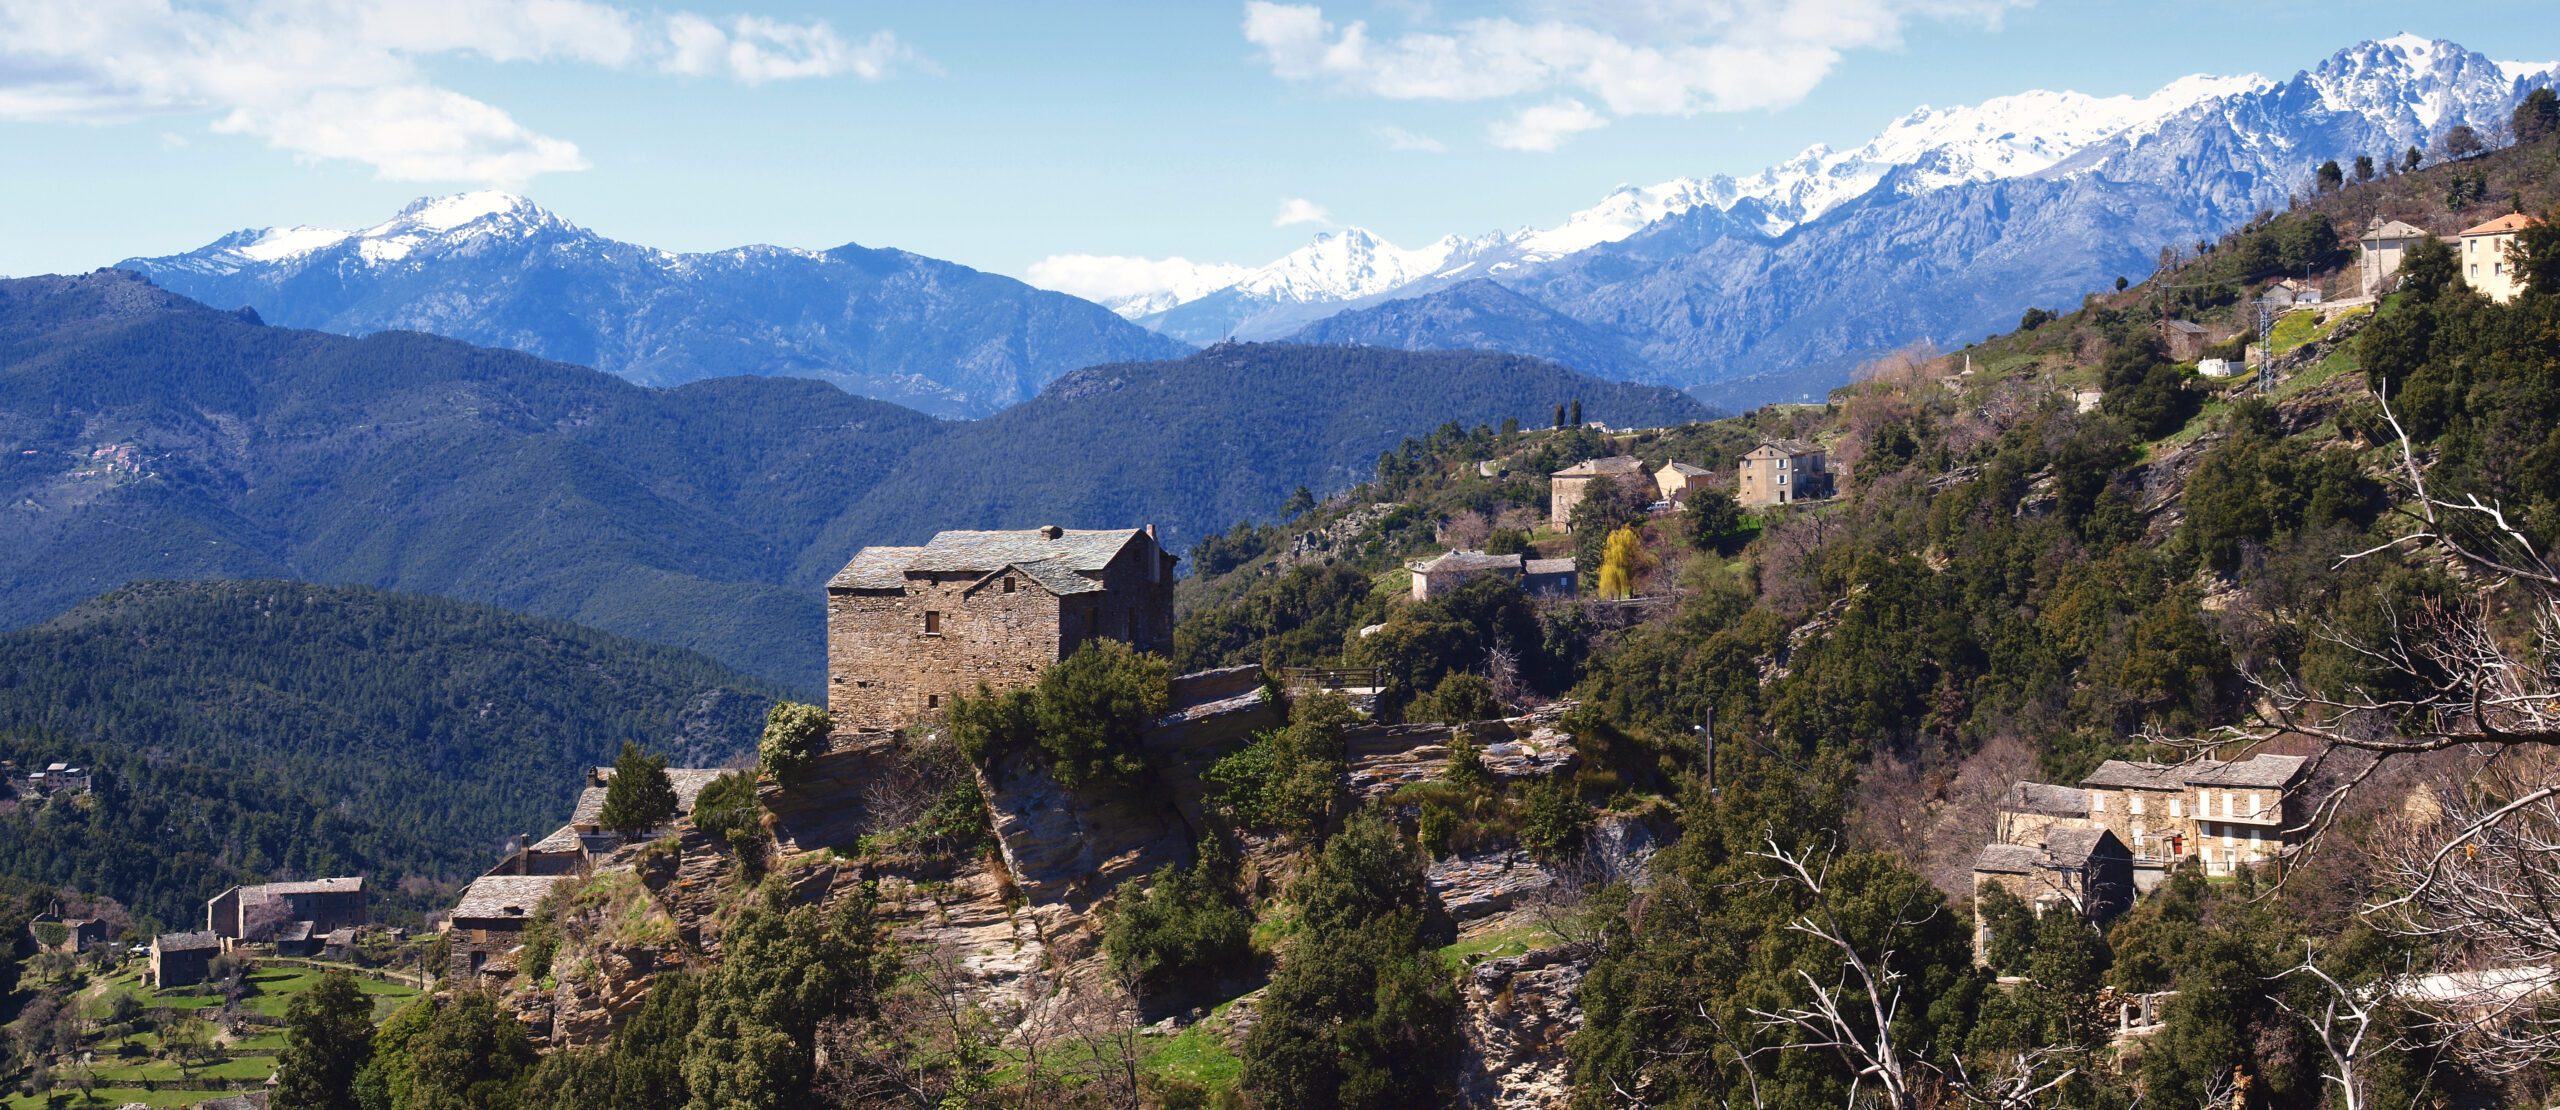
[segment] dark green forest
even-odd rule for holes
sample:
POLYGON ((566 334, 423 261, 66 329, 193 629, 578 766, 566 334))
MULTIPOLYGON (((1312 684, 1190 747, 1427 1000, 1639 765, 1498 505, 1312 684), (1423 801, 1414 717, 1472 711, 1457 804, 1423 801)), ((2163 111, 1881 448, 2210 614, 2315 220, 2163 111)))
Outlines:
POLYGON ((774 689, 693 654, 477 605, 361 589, 256 581, 134 584, 32 629, 0 635, 0 756, 24 765, 63 761, 95 768, 95 794, 21 802, 0 816, 0 874, 114 898, 168 925, 201 919, 203 899, 234 882, 353 873, 367 875, 392 906, 412 913, 444 904, 445 884, 485 870, 509 835, 546 833, 564 819, 589 767, 611 763, 622 742, 636 741, 679 766, 715 766, 750 753, 774 689))

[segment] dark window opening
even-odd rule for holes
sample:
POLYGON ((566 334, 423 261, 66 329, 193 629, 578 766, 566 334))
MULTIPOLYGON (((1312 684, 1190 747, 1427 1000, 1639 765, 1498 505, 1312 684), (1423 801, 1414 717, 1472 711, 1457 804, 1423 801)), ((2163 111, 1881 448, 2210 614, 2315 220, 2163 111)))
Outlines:
POLYGON ((1010 594, 1016 592, 1017 586, 1016 581, 1009 577, 1002 580, 1001 587, 1001 593, 1010 594))
POLYGON ((928 694, 926 699, 927 709, 935 709, 939 708, 939 695, 933 694, 928 694))
POLYGON ((927 610, 924 615, 923 631, 927 634, 939 634, 942 630, 942 614, 938 611, 927 610))

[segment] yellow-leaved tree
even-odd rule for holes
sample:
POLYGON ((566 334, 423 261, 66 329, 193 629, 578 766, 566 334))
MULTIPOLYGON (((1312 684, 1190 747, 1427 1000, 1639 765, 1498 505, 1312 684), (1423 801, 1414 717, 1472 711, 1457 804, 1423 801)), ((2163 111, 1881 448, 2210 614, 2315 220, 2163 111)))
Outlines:
POLYGON ((1624 599, 1634 597, 1639 576, 1654 565, 1653 559, 1632 527, 1621 527, 1607 537, 1597 587, 1600 596, 1607 599, 1624 599))

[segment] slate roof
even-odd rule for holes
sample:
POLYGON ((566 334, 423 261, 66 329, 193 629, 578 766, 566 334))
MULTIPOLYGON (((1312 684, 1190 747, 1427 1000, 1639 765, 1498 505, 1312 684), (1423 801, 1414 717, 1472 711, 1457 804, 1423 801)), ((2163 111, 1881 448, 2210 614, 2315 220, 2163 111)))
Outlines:
POLYGON ((1047 527, 1036 529, 997 531, 943 531, 922 547, 872 547, 862 549, 830 583, 832 589, 900 589, 908 573, 990 574, 1015 566, 1055 594, 1098 592, 1103 585, 1089 575, 1099 574, 1131 541, 1145 534, 1142 529, 1072 530, 1047 527))
POLYGON ((2036 848, 2020 845, 1995 843, 1984 846, 1978 854, 1973 867, 1976 872, 2016 874, 2031 874, 2036 872, 2044 854, 2036 848))
POLYGON ((310 881, 280 882, 241 887, 239 892, 244 900, 257 896, 277 897, 291 895, 337 893, 362 893, 365 880, 361 877, 333 877, 310 881))
POLYGON ((1456 572, 1508 571, 1516 574, 1522 570, 1524 560, 1520 554, 1492 555, 1474 551, 1448 551, 1428 561, 1414 565, 1412 569, 1421 574, 1456 572))
POLYGON ((2107 760, 2082 780, 2082 787, 2114 789, 2132 789, 2177 792, 2183 789, 2188 768, 2144 761, 2107 760))
POLYGON ((2459 233, 2460 237, 2465 237, 2512 233, 2537 224, 2539 220, 2527 215, 2511 213, 2465 230, 2459 233))
POLYGON ((1691 464, 1675 461, 1666 464, 1664 469, 1679 474, 1692 477, 1708 476, 1713 473, 1709 469, 1691 464))
POLYGON ((1819 453, 1823 450, 1814 443, 1799 439, 1771 438, 1762 440, 1755 451, 1764 448, 1773 450, 1792 457, 1819 453))
POLYGON ((1552 473, 1551 477, 1568 478, 1585 477, 1639 475, 1644 473, 1642 461, 1634 456, 1621 455, 1594 459, 1587 459, 1552 473))
POLYGON ((2045 849, 2056 862, 2075 867, 2085 866, 2099 851, 2102 845, 2115 838, 2109 830, 2102 828, 2053 827, 2046 830, 2045 849))
POLYGON ((163 934, 154 939, 153 948, 161 952, 194 951, 220 948, 221 938, 212 932, 199 931, 183 933, 163 934))
POLYGON ((506 875, 483 875, 468 886, 451 914, 452 919, 527 919, 544 896, 568 875, 530 876, 506 875))
POLYGON ((2301 776, 2308 762, 2307 757, 2260 754, 2246 760, 2215 764, 2188 775, 2184 781, 2189 784, 2203 786, 2282 788, 2290 785, 2301 776))
POLYGON ((2005 810, 2059 817, 2087 817, 2089 813, 2087 791, 2080 788, 2033 782, 2018 782, 2003 797, 1999 806, 2005 810))
POLYGON ((2201 335, 2206 334, 2207 329, 2195 323, 2181 319, 2171 319, 2166 321, 2164 325, 2167 329, 2185 334, 2201 335))
POLYGON ((1522 566, 1524 573, 1531 575, 1570 574, 1576 570, 1576 561, 1570 557, 1550 559, 1524 559, 1522 566))

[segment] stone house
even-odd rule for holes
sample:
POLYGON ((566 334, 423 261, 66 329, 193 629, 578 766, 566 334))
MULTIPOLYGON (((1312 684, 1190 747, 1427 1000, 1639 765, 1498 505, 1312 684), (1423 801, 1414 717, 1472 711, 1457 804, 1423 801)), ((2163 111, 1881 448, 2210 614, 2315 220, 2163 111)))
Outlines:
POLYGON ((2236 866, 2263 863, 2288 851, 2293 843, 2287 831, 2297 825, 2302 814, 2296 788, 2307 772, 2308 761, 2305 757, 2260 754, 2243 761, 2204 764, 2185 777, 2185 784, 2196 792, 2194 810, 2197 851, 2209 874, 2230 873, 2236 866))
POLYGON ((2092 828, 2087 791, 2080 788, 2022 781, 2014 784, 2002 795, 1995 813, 1994 841, 2008 844, 2038 844, 2051 828, 2092 828))
POLYGON ((1144 651, 1168 652, 1172 646, 1174 557, 1158 544, 1153 528, 1073 530, 1047 526, 1021 531, 945 531, 921 547, 863 548, 828 585, 829 707, 838 729, 895 729, 947 708, 952 698, 984 686, 1000 690, 1034 681, 1041 670, 1091 640, 1116 639, 1144 651))
POLYGON ((28 928, 39 949, 70 955, 76 955, 93 946, 108 943, 110 929, 105 921, 91 919, 60 919, 49 914, 37 917, 28 928))
POLYGON ((1738 468, 1737 499, 1743 507, 1761 507, 1830 496, 1832 481, 1824 449, 1806 441, 1786 439, 1765 440, 1742 458, 1738 468))
POLYGON ((230 888, 207 902, 207 931, 230 942, 277 943, 291 933, 303 937, 367 923, 365 880, 360 877, 340 877, 301 882, 283 882, 230 888))
POLYGON ((1582 461, 1550 474, 1550 523, 1560 529, 1569 528, 1572 511, 1586 495, 1593 482, 1600 481, 1650 481, 1641 461, 1633 456, 1620 455, 1582 461))
POLYGON ((2089 823, 2112 830, 2140 860, 2173 863, 2192 855, 2211 873, 2224 875, 2239 865, 2266 862, 2289 850, 2292 840, 2286 831, 2298 823, 2299 807, 2294 791, 2309 766, 2305 757, 2260 754, 2241 761, 2204 760, 2178 765, 2119 760, 2106 761, 2080 783, 2089 798, 2089 823))
MULTIPOLYGON (((584 869, 594 858, 623 847, 624 839, 601 828, 601 817, 615 768, 592 767, 567 823, 538 841, 529 833, 513 838, 502 860, 486 874, 533 875, 564 875, 584 869)), ((676 797, 678 818, 690 815, 702 791, 728 771, 716 768, 670 768, 665 771, 676 797)))
POLYGON ((468 982, 484 975, 512 974, 511 956, 522 946, 523 933, 538 905, 566 875, 523 875, 489 874, 472 881, 444 924, 449 956, 447 975, 456 982, 468 982))
POLYGON ((2501 304, 2512 301, 2523 289, 2523 283, 2508 255, 2517 233, 2541 222, 2533 217, 2520 214, 2510 214, 2462 231, 2457 236, 2457 259, 2464 284, 2501 304))
POLYGON ((2398 273, 2405 260, 2407 251, 2421 240, 2432 238, 2427 232, 2408 223, 2374 216, 2357 242, 2360 249, 2359 268, 2360 293, 2365 296, 2375 296, 2386 290, 2389 280, 2398 273))
POLYGON ((1985 846, 1977 855, 1971 875, 1977 910, 1976 950, 1978 959, 1988 949, 1988 927, 1978 911, 1984 890, 1993 886, 2003 887, 2033 908, 2039 916, 2049 912, 2069 912, 2101 926, 2131 907, 2135 894, 2132 853, 2111 831, 2101 828, 2055 826, 2047 829, 2039 842, 2031 844, 1996 843, 1985 846))
POLYGON ((1663 502, 1675 504, 1685 503, 1692 491, 1707 488, 1712 472, 1706 468, 1675 461, 1667 463, 1653 475, 1663 502))
POLYGON ((2182 319, 2167 319, 2161 323, 2161 332, 2168 356, 2173 361, 2189 361, 2197 359, 2210 344, 2209 332, 2203 326, 2182 319))
POLYGON ((155 938, 149 954, 148 977, 153 988, 163 990, 204 982, 210 975, 210 964, 223 949, 223 938, 211 932, 163 934, 155 938))
POLYGON ((1574 559, 1531 559, 1519 554, 1491 555, 1473 551, 1450 551, 1427 561, 1408 565, 1413 580, 1411 594, 1416 601, 1425 601, 1454 592, 1466 582, 1485 575, 1508 579, 1530 594, 1574 594, 1578 589, 1578 578, 1574 559))
POLYGON ((2278 310, 2293 307, 2317 306, 2323 300, 2322 289, 2315 283, 2293 278, 2284 278, 2270 284, 2261 291, 2260 301, 2278 310))

